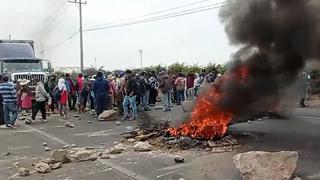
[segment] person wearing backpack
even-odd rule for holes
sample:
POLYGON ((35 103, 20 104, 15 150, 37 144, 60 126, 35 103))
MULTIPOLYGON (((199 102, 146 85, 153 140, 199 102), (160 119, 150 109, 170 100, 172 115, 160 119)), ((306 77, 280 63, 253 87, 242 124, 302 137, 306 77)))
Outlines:
MULTIPOLYGON (((40 109, 42 116, 42 120, 43 122, 47 122, 46 117, 46 110, 45 106, 46 104, 46 100, 50 100, 51 98, 49 94, 45 89, 43 84, 40 80, 36 79, 34 81, 36 82, 35 97, 36 102, 35 103, 32 113, 31 119, 34 120, 36 116, 40 109)), ((27 123, 31 123, 31 121, 29 122, 25 122, 27 123)))
POLYGON ((171 100, 171 96, 172 86, 170 77, 165 73, 167 72, 162 71, 159 73, 160 79, 160 83, 159 87, 163 95, 163 99, 162 100, 164 104, 163 112, 164 111, 171 111, 170 104, 171 100))

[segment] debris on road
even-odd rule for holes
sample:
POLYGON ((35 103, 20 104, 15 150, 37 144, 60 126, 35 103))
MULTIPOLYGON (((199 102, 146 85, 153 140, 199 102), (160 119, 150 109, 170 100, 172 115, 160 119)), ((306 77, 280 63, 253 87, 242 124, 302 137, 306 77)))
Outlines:
POLYGON ((155 106, 154 109, 157 110, 162 110, 163 108, 163 106, 155 106))
POLYGON ((62 146, 63 149, 67 149, 71 146, 67 145, 62 146))
POLYGON ((43 146, 47 146, 47 143, 45 142, 42 143, 43 146))
POLYGON ((52 158, 45 158, 47 159, 43 159, 38 162, 42 162, 47 164, 50 165, 56 163, 56 160, 52 158))
POLYGON ((5 153, 4 152, 3 156, 7 156, 11 155, 11 152, 9 151, 5 153))
POLYGON ((101 121, 113 121, 117 119, 113 116, 117 114, 117 111, 113 110, 107 110, 103 112, 98 116, 98 120, 101 121))
POLYGON ((18 171, 19 176, 24 177, 29 176, 30 175, 30 171, 26 168, 19 168, 18 171))
POLYGON ((121 143, 117 144, 119 145, 113 146, 113 147, 109 149, 109 154, 119 154, 123 152, 125 149, 126 151, 126 147, 121 143))
POLYGON ((78 146, 75 144, 71 144, 72 149, 73 148, 78 146))
POLYGON ((136 142, 136 139, 132 138, 130 138, 126 140, 130 143, 132 143, 136 142))
POLYGON ((54 170, 58 169, 62 167, 62 162, 56 162, 58 163, 50 164, 50 168, 53 170, 54 170))
POLYGON ((176 156, 174 159, 175 162, 178 163, 184 163, 184 157, 180 156, 176 156))
POLYGON ((122 125, 123 124, 119 121, 117 121, 116 124, 118 126, 122 125))
POLYGON ((143 152, 150 151, 152 150, 152 146, 147 142, 137 142, 133 147, 134 150, 139 152, 143 152))
POLYGON ((47 151, 51 151, 52 150, 48 147, 44 147, 46 148, 43 150, 47 151))
POLYGON ((42 173, 47 173, 51 172, 51 169, 49 165, 43 162, 38 162, 40 163, 36 164, 35 169, 37 172, 42 173))
POLYGON ((57 150, 52 151, 50 157, 56 161, 57 162, 67 163, 71 161, 67 156, 67 150, 59 149, 57 150))
POLYGON ((92 121, 87 121, 88 124, 92 123, 92 121))
POLYGON ((235 166, 240 172, 243 178, 247 180, 269 179, 273 179, 290 180, 297 167, 298 153, 294 151, 288 152, 290 151, 283 151, 274 153, 259 151, 253 151, 236 155, 233 157, 235 166))
POLYGON ((74 126, 74 124, 69 121, 65 123, 65 127, 73 128, 74 126))
POLYGON ((97 154, 96 150, 85 150, 85 148, 76 148, 68 150, 67 151, 66 157, 72 161, 73 162, 79 162, 92 160, 96 160, 97 158, 97 154))

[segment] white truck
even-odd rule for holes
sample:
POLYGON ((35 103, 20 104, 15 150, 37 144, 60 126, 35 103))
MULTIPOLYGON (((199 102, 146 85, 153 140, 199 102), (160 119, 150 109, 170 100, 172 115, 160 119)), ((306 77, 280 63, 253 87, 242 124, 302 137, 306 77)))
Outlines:
POLYGON ((30 40, 0 40, 0 59, 1 65, 0 63, 1 74, 8 75, 11 81, 15 82, 19 79, 25 79, 30 80, 29 86, 34 88, 35 84, 34 79, 37 79, 43 82, 46 80, 46 74, 43 68, 42 61, 41 59, 35 57, 34 48, 34 41, 30 40))

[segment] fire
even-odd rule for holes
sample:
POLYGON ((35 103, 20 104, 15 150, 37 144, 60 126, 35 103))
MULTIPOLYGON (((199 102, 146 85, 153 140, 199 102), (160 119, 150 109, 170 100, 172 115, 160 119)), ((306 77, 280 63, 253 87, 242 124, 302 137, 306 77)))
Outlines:
POLYGON ((209 140, 214 138, 223 137, 226 133, 229 125, 233 117, 233 112, 228 112, 218 107, 218 103, 219 103, 222 97, 226 95, 220 88, 223 83, 231 79, 237 79, 239 83, 244 83, 248 76, 249 72, 247 67, 244 66, 232 72, 227 74, 219 79, 210 89, 208 94, 199 97, 193 110, 190 121, 184 124, 177 128, 172 128, 168 129, 170 135, 175 136, 187 136, 192 138, 201 139, 205 139, 209 140))
POLYGON ((191 120, 187 123, 182 125, 178 128, 173 128, 169 129, 170 134, 174 136, 178 136, 179 135, 184 136, 188 136, 193 138, 202 139, 211 139, 217 137, 222 137, 227 132, 227 128, 232 118, 232 114, 230 112, 226 112, 220 111, 215 102, 219 99, 220 95, 212 89, 212 92, 209 93, 209 97, 203 96, 199 98, 193 111, 191 115, 191 120))

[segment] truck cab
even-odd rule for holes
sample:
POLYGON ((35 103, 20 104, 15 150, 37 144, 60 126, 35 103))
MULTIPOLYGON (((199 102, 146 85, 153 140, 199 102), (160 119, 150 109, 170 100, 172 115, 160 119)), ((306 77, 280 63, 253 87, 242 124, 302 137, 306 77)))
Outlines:
POLYGON ((44 71, 41 59, 35 57, 34 48, 34 41, 30 40, 0 40, 0 68, 1 74, 8 75, 13 83, 19 79, 25 79, 30 80, 29 86, 34 88, 35 84, 34 79, 38 79, 42 82, 44 82, 46 78, 46 74, 44 71))

